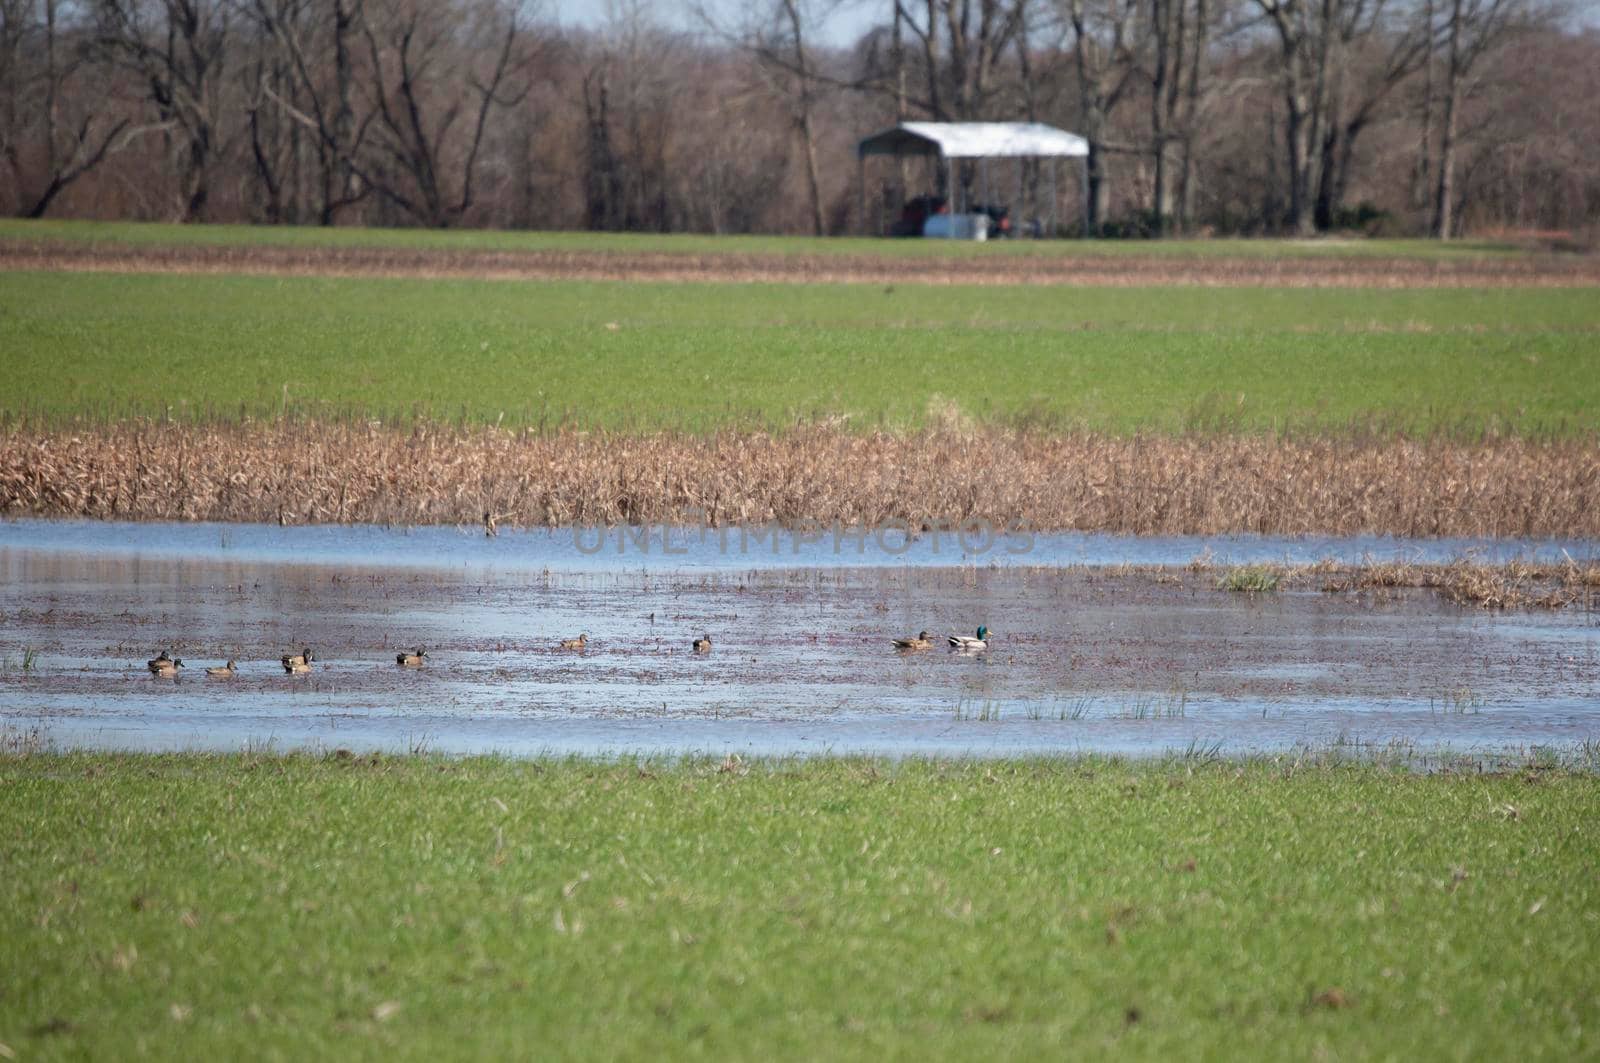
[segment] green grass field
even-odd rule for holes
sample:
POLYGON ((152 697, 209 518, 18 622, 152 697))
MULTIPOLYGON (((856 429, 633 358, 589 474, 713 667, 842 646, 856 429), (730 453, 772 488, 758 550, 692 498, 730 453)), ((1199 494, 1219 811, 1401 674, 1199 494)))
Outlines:
POLYGON ((1402 429, 1415 432, 1564 434, 1600 428, 1600 302, 1590 290, 1420 290, 968 288, 309 278, 0 272, 0 352, 8 372, 0 412, 103 419, 142 414, 227 417, 296 413, 599 427, 704 431, 731 425, 777 427, 842 414, 855 427, 914 427, 950 404, 974 419, 1115 431, 1402 429))
POLYGON ((611 233, 289 227, 284 226, 188 225, 126 222, 38 221, 0 219, 0 240, 51 240, 147 246, 226 246, 375 247, 393 249, 713 254, 863 256, 924 258, 1026 255, 1072 256, 1361 257, 1397 257, 1430 260, 1513 257, 1527 254, 1526 248, 1510 242, 1478 240, 1451 241, 1344 238, 1310 240, 1246 239, 1139 241, 1086 240, 973 242, 961 241, 611 233))
POLYGON ((1057 1057, 1108 1052, 1163 1058, 1582 1058, 1596 1051, 1600 993, 1593 971, 1600 930, 1595 774, 1525 771, 1505 777, 1424 776, 1369 767, 1081 761, 949 763, 843 761, 657 764, 67 754, 0 759, 0 1038, 6 1058, 238 1057, 755 1058, 1057 1057))

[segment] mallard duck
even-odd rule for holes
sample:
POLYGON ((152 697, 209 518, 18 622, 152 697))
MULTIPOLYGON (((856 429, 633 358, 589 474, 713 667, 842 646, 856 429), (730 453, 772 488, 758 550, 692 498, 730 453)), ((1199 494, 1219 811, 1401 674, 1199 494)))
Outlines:
POLYGON ((310 648, 304 648, 299 655, 287 655, 282 657, 281 661, 286 671, 292 671, 292 666, 303 665, 308 665, 315 659, 310 648))
POLYGON ((158 658, 147 663, 151 672, 160 677, 176 677, 178 669, 185 667, 182 660, 175 658, 170 658, 163 660, 158 658))
POLYGON ((578 637, 561 640, 559 644, 559 648, 565 650, 585 650, 587 642, 587 637, 586 633, 582 633, 578 637))
POLYGON ((396 655, 397 665, 412 667, 418 667, 423 666, 427 653, 424 647, 418 646, 411 652, 402 652, 396 655))
POLYGON ((206 668, 206 676, 228 678, 234 676, 236 671, 235 661, 230 658, 224 666, 218 667, 206 668))
POLYGON ((283 658, 283 666, 287 674, 308 674, 312 671, 311 664, 304 660, 297 660, 293 658, 283 658))
POLYGON ((693 640, 692 648, 695 653, 708 653, 712 648, 712 640, 708 633, 699 638, 693 640))
POLYGON ((901 650, 921 650, 928 649, 931 645, 931 634, 924 629, 916 637, 893 640, 894 648, 901 650))
POLYGON ((948 643, 953 648, 965 651, 981 651, 986 649, 990 633, 986 626, 979 626, 976 632, 976 637, 957 635, 948 635, 948 643))

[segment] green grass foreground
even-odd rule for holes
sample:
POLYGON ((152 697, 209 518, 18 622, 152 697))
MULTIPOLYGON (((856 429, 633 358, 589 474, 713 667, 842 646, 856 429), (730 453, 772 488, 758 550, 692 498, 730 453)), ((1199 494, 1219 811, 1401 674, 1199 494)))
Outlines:
POLYGON ((997 240, 988 242, 850 237, 748 236, 677 234, 342 228, 0 219, 0 240, 60 240, 108 245, 418 249, 452 251, 571 251, 636 254, 641 253, 962 259, 988 256, 1199 257, 1251 258, 1306 257, 1404 258, 1431 261, 1526 256, 1528 247, 1511 241, 1337 238, 1307 240, 1261 239, 1163 240, 997 240))
POLYGON ((1117 432, 1352 430, 1559 435, 1600 429, 1600 302, 1590 290, 1407 290, 971 287, 360 279, 44 273, 0 273, 0 352, 8 371, 0 412, 50 418, 352 416, 702 432, 730 426, 772 428, 838 415, 855 428, 914 428, 949 410, 984 421, 1117 432))
POLYGON ((1527 769, 1501 777, 1395 774, 1374 766, 1085 761, 673 763, 71 754, 0 759, 0 1040, 19 1058, 225 1057, 764 1058, 1059 1058, 1109 1050, 1163 1058, 1579 1058, 1595 1052, 1600 1006, 1594 961, 1600 938, 1596 775, 1527 769))

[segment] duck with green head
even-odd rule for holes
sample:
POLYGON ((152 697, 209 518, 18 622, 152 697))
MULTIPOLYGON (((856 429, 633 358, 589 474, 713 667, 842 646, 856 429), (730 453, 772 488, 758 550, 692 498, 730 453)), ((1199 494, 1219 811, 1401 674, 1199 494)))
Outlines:
POLYGON ((987 649, 987 645, 990 635, 989 629, 985 626, 978 626, 976 636, 948 635, 948 644, 955 649, 965 651, 981 651, 987 649))

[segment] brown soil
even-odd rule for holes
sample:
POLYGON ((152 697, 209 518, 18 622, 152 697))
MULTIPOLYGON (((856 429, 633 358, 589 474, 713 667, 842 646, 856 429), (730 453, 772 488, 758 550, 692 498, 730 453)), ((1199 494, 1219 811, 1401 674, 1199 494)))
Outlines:
POLYGON ((1126 286, 1168 285, 1203 286, 1442 288, 1457 287, 1563 287, 1600 285, 1600 256, 1542 255, 1510 259, 1433 260, 1365 257, 1127 256, 1011 255, 948 259, 861 255, 693 254, 662 252, 431 250, 424 249, 103 245, 49 240, 0 240, 0 268, 108 272, 221 272, 263 275, 515 279, 559 279, 825 283, 1126 286))
POLYGON ((781 434, 723 432, 711 437, 419 427, 412 430, 361 423, 284 422, 202 425, 134 421, 91 426, 0 425, 0 513, 123 519, 431 524, 478 523, 488 511, 502 524, 529 526, 834 522, 871 527, 893 520, 940 527, 978 518, 998 527, 1019 519, 1035 529, 1151 534, 1390 534, 1403 536, 1600 537, 1600 445, 1594 441, 1334 439, 1239 436, 1119 437, 1090 433, 1052 435, 1000 428, 861 435, 823 426, 781 434))

